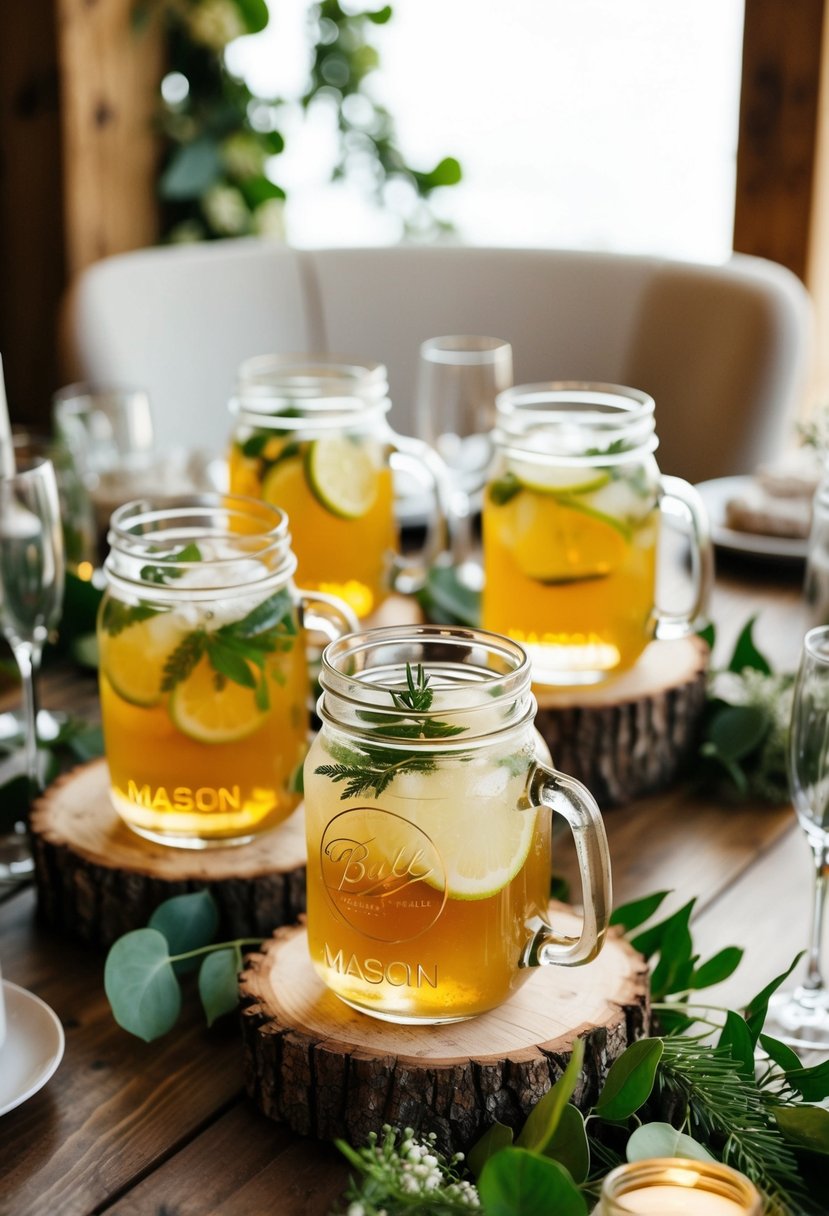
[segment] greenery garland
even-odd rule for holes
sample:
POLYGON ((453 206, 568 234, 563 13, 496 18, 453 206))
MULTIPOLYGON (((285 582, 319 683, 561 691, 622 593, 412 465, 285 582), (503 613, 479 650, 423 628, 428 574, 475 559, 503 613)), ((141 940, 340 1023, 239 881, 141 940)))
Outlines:
POLYGON ((461 169, 457 159, 448 156, 427 172, 410 166, 398 145, 392 115, 375 101, 365 83, 379 65, 379 52, 371 40, 371 31, 392 19, 391 6, 353 11, 336 0, 322 0, 309 6, 308 21, 311 61, 308 85, 298 104, 280 97, 260 98, 226 67, 225 49, 238 36, 260 33, 270 21, 267 0, 137 0, 132 16, 139 29, 155 16, 165 22, 168 73, 158 120, 166 142, 158 190, 163 206, 163 236, 173 242, 255 234, 283 237, 285 190, 279 183, 279 157, 286 145, 281 128, 287 106, 299 104, 306 113, 323 104, 336 106, 338 147, 332 178, 357 181, 376 204, 399 212, 404 234, 429 239, 446 228, 429 205, 433 190, 460 182, 461 169), (402 187, 395 205, 386 188, 393 182, 402 187))

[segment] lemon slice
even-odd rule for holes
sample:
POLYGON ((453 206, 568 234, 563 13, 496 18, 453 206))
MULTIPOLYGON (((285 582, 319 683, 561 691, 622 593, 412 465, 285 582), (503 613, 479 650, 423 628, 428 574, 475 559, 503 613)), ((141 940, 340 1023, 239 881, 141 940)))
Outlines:
POLYGON ((530 496, 517 498, 505 508, 501 542, 511 553, 516 564, 523 574, 537 582, 557 584, 604 577, 612 573, 625 559, 631 534, 625 523, 595 510, 580 500, 530 496))
POLYGON ((610 480, 610 473, 602 470, 586 470, 574 467, 549 467, 542 463, 510 461, 510 469, 524 487, 545 494, 556 494, 579 495, 595 492, 607 485, 610 480))
POLYGON ((485 829, 469 824, 463 838, 459 837, 454 848, 448 854, 446 881, 447 894, 449 898, 469 900, 486 898, 499 892, 514 878, 526 861, 533 839, 537 812, 533 809, 523 810, 514 809, 487 820, 485 829))
POLYGON ((318 501, 331 513, 341 518, 354 519, 365 515, 375 502, 379 491, 379 473, 371 454, 367 449, 343 436, 326 436, 311 443, 306 456, 306 472, 311 489, 318 501))
POLYGON ((298 454, 275 463, 269 470, 262 481, 261 496, 267 502, 286 509, 305 494, 305 479, 301 457, 298 454))
POLYGON ((168 706, 170 717, 177 729, 189 738, 210 745, 237 741, 248 737, 261 727, 267 716, 267 711, 260 710, 256 704, 254 690, 227 680, 221 689, 216 687, 214 670, 205 657, 197 665, 189 677, 173 688, 168 706))
POLYGON ((121 699, 133 705, 148 708, 160 703, 163 695, 161 688, 164 664, 181 639, 182 631, 169 613, 162 613, 130 625, 114 636, 102 631, 100 642, 100 667, 113 689, 121 699))

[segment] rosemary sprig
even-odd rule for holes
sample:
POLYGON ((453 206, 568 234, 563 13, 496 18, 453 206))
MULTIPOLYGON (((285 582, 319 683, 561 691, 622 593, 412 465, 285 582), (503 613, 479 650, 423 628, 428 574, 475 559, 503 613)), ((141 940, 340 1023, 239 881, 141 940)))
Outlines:
MULTIPOLYGON (((433 753, 363 744, 348 749, 334 743, 330 749, 337 763, 318 766, 314 772, 328 777, 335 783, 346 782, 340 800, 372 794, 377 799, 401 772, 429 773, 436 769, 433 753)), ((415 671, 406 663, 406 691, 389 690, 393 705, 404 714, 365 710, 359 715, 362 720, 376 724, 376 733, 385 738, 436 740, 450 738, 465 732, 466 727, 418 716, 427 714, 433 702, 433 691, 429 686, 429 677, 420 663, 415 671)))

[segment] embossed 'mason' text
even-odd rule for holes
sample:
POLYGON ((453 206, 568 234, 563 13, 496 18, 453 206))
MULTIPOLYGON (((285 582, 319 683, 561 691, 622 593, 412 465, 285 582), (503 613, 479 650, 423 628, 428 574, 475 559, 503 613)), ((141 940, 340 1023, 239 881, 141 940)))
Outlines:
POLYGON ((229 788, 221 787, 176 787, 170 790, 162 786, 153 788, 148 784, 140 785, 129 779, 127 791, 130 801, 147 809, 158 811, 197 811, 201 812, 232 811, 240 810, 241 804, 241 791, 238 785, 229 788))
POLYGON ((327 942, 323 945, 325 965, 341 974, 358 979, 370 984, 380 984, 385 982, 394 987, 406 987, 419 988, 427 985, 435 989, 438 985, 438 967, 436 962, 429 969, 420 963, 411 964, 401 960, 395 960, 388 962, 374 958, 358 959, 354 953, 347 957, 341 948, 334 953, 327 942))

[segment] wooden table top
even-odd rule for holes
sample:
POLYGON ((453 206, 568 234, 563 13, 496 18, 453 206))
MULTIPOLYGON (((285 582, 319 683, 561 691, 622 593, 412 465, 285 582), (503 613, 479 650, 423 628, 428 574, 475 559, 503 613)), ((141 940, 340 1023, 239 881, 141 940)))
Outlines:
MULTIPOLYGON (((0 890, 0 957, 5 978, 41 996, 57 1013, 66 1031, 66 1054, 46 1088, 0 1119, 0 1215, 81 1216, 98 1212, 132 1216, 278 1213, 282 1216, 325 1216, 344 1188, 349 1170, 335 1148, 296 1136, 258 1113, 243 1093, 240 1035, 232 1017, 207 1030, 195 1002, 186 1001, 181 1023, 167 1037, 148 1045, 122 1031, 113 1021, 103 990, 103 956, 37 927, 33 889, 0 890)), ((735 975, 712 994, 712 1002, 739 1004, 787 965, 809 936, 811 855, 789 807, 715 804, 683 786, 606 812, 617 904, 658 889, 670 889, 672 907, 696 897, 695 940, 705 955, 731 943, 746 947, 746 957, 735 975)), ((719 631, 714 663, 724 662, 740 629, 750 615, 759 614, 754 638, 781 671, 795 666, 805 623, 797 568, 721 565, 711 613, 719 631)), ((42 704, 87 715, 97 711, 96 684, 89 674, 58 671, 43 681, 42 704)), ((573 866, 570 857, 560 857, 555 868, 567 875, 573 866)))

